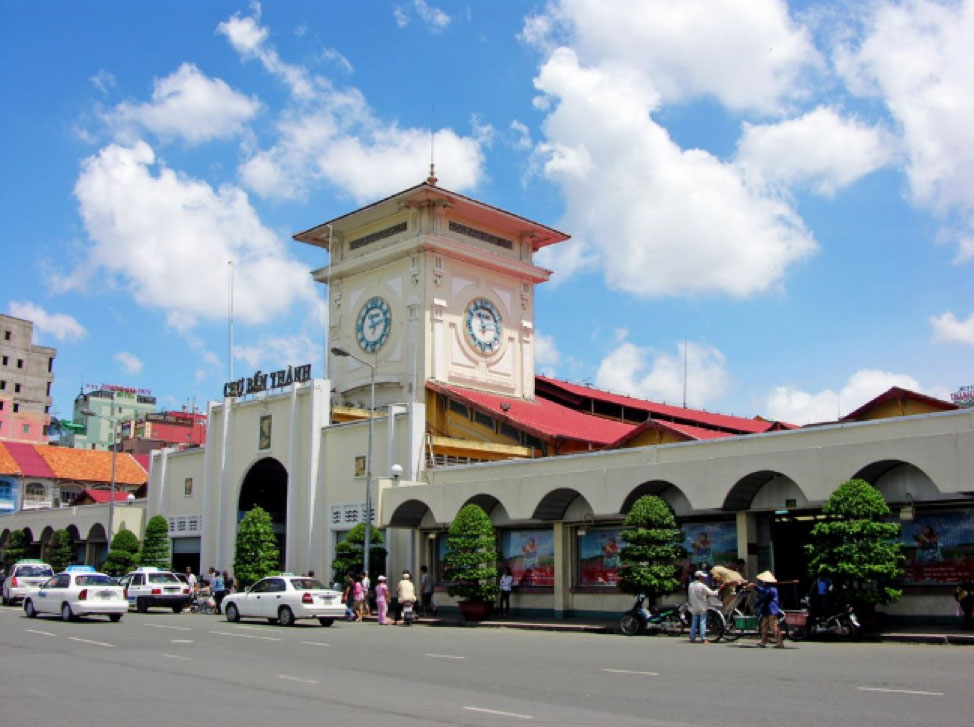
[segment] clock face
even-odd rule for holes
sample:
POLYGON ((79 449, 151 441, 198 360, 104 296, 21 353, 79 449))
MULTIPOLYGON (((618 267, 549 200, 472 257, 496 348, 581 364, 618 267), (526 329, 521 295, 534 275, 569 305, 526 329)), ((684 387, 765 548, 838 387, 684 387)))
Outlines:
POLYGON ((356 333, 359 346, 366 352, 373 353, 381 347, 389 336, 391 325, 391 314, 389 304, 382 297, 372 297, 365 303, 360 312, 356 324, 356 333))
POLYGON ((484 298, 473 299, 466 309, 466 328, 468 336, 473 345, 484 353, 492 353, 500 347, 502 334, 502 320, 499 312, 491 302, 484 298))

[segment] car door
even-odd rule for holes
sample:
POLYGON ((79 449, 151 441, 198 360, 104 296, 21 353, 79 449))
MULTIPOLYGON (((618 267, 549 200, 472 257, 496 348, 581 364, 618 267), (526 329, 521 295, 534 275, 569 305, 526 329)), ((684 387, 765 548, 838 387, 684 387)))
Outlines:
POLYGON ((265 595, 268 584, 266 578, 254 584, 251 588, 235 597, 235 602, 241 617, 262 617, 263 613, 261 612, 262 598, 265 595))
POLYGON ((37 593, 37 597, 34 601, 35 610, 40 613, 59 613, 64 594, 70 583, 70 576, 67 572, 52 577, 46 582, 42 586, 37 593))
POLYGON ((280 605, 284 602, 283 598, 286 592, 286 585, 283 578, 267 578, 267 589, 262 598, 261 615, 267 618, 277 618, 280 605))

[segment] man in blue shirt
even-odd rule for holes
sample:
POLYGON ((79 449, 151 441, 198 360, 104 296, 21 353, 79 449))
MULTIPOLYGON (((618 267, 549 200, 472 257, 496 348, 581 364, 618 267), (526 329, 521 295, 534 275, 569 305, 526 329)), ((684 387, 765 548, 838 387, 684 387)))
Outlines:
POLYGON ((778 621, 780 611, 778 591, 774 584, 778 582, 770 571, 764 571, 757 576, 759 585, 755 586, 758 597, 758 606, 759 628, 761 639, 759 644, 762 648, 767 645, 769 632, 773 633, 776 641, 775 648, 784 648, 783 639, 778 621))

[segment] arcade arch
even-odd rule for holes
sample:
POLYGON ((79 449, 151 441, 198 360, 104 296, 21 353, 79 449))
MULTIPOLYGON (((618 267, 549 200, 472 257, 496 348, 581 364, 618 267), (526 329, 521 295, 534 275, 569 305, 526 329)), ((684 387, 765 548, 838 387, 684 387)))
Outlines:
POLYGON ((693 507, 682 490, 671 482, 664 480, 651 480, 641 484, 628 493, 622 504, 620 511, 622 516, 626 516, 639 498, 648 495, 659 496, 669 504, 677 517, 689 515, 693 511, 693 507))
POLYGON ((259 460, 252 465, 245 476, 241 485, 238 498, 238 523, 246 513, 259 506, 269 514, 273 531, 278 542, 279 557, 284 563, 286 550, 288 475, 286 468, 274 457, 266 457, 259 460))

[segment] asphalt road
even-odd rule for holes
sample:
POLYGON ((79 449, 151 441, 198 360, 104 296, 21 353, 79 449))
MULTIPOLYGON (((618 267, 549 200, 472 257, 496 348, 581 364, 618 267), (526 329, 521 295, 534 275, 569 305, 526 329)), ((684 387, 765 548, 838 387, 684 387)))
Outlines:
POLYGON ((231 624, 220 617, 155 611, 145 614, 130 613, 117 625, 100 618, 68 623, 52 618, 26 619, 20 609, 0 607, 0 726, 67 725, 75 727, 124 725, 352 725, 360 727, 375 725, 772 725, 782 727, 837 725, 968 725, 974 710, 973 650, 968 647, 889 644, 803 642, 782 650, 756 648, 754 640, 704 646, 676 638, 472 628, 389 627, 341 622, 327 629, 308 621, 287 629, 256 621, 231 624))

